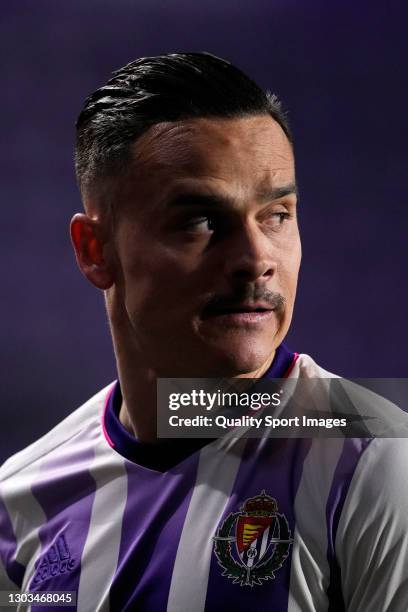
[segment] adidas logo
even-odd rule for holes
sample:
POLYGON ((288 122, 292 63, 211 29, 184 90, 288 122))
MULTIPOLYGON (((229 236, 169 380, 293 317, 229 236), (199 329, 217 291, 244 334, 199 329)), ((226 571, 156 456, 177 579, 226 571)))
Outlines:
POLYGON ((36 563, 36 572, 33 579, 34 584, 38 584, 52 577, 71 571, 75 565, 75 559, 72 558, 66 542, 65 536, 62 534, 57 537, 55 542, 51 545, 47 551, 36 563))

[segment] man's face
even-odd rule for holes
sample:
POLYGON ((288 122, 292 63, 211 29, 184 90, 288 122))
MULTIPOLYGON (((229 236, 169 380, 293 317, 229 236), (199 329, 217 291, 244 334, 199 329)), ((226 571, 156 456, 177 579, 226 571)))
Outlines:
POLYGON ((268 114, 248 118, 226 119, 198 119, 157 125, 149 129, 134 145, 131 169, 116 203, 115 240, 119 266, 115 284, 115 290, 131 329, 128 340, 141 354, 147 365, 154 367, 160 376, 222 376, 257 375, 268 366, 275 350, 286 334, 292 317, 301 252, 297 221, 294 160, 291 146, 279 125, 268 114))

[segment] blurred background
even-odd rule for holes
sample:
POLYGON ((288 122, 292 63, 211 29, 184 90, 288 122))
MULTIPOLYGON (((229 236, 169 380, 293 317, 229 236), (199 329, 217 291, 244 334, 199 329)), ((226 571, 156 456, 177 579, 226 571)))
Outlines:
POLYGON ((115 377, 115 367, 102 295, 79 274, 70 244, 68 226, 71 215, 82 208, 73 172, 74 124, 85 97, 108 79, 111 71, 138 57, 172 51, 209 51, 231 61, 265 87, 277 93, 287 107, 295 138, 300 196, 300 219, 303 241, 303 264, 294 321, 287 343, 294 351, 310 353, 324 368, 347 377, 406 377, 408 225, 407 169, 408 47, 405 3, 389 1, 204 0, 198 3, 191 0, 58 0, 22 0, 2 6, 0 41, 3 61, 1 103, 2 131, 1 162, 3 315, 1 388, 2 397, 0 461, 37 438, 115 377))

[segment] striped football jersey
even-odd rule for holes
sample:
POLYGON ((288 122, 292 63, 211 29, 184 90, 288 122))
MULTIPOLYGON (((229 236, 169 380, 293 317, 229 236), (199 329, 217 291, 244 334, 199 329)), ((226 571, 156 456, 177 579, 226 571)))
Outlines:
MULTIPOLYGON (((0 535, 0 590, 21 590, 27 592, 77 591, 77 609, 81 612, 109 611, 166 612, 270 611, 279 612, 379 612, 408 610, 408 440, 401 438, 246 438, 228 435, 216 440, 175 440, 157 445, 142 444, 127 432, 118 417, 122 397, 118 381, 105 388, 38 441, 8 460, 1 469, 0 535)), ((265 378, 331 377, 308 356, 292 354, 281 345, 265 378)))

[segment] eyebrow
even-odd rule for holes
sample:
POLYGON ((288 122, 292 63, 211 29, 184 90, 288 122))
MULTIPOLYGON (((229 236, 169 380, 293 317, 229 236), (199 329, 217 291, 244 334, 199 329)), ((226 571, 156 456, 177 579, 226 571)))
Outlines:
POLYGON ((276 187, 256 190, 257 195, 258 199, 262 202, 273 201, 271 200, 279 199, 288 195, 298 195, 298 191, 297 187, 295 183, 291 183, 280 187, 276 187))
MULTIPOLYGON (((228 196, 211 194, 206 194, 194 192, 189 192, 181 193, 170 198, 167 204, 171 208, 175 207, 194 206, 226 206, 233 204, 233 199, 228 196)), ((295 182, 279 187, 256 190, 256 198, 260 203, 264 203, 279 199, 289 195, 298 195, 298 191, 295 182)))

